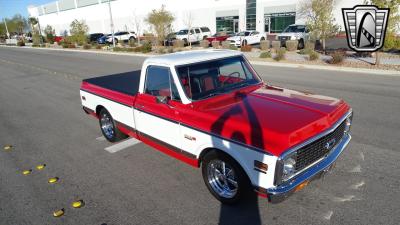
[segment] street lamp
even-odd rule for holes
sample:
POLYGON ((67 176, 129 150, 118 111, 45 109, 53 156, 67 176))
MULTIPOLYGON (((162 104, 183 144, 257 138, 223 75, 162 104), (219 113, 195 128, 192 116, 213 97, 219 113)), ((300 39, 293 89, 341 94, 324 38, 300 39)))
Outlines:
POLYGON ((7 19, 3 18, 6 29, 8 39, 10 39, 10 36, 7 25, 6 20, 7 19))
POLYGON ((110 23, 112 35, 113 47, 115 47, 115 43, 114 32, 114 25, 112 15, 111 4, 111 0, 108 0, 109 11, 110 17, 110 23))

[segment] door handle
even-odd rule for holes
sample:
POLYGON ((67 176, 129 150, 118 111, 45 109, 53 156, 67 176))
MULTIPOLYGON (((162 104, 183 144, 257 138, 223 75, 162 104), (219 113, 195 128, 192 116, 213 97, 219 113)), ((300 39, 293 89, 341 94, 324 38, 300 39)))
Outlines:
POLYGON ((145 106, 141 104, 137 104, 138 107, 141 108, 145 108, 145 106))

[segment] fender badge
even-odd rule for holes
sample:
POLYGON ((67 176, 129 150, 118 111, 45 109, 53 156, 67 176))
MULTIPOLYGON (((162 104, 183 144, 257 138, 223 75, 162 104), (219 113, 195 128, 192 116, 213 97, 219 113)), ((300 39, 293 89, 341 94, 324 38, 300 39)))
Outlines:
POLYGON ((185 138, 192 141, 196 141, 196 138, 186 134, 185 133, 184 138, 185 138))

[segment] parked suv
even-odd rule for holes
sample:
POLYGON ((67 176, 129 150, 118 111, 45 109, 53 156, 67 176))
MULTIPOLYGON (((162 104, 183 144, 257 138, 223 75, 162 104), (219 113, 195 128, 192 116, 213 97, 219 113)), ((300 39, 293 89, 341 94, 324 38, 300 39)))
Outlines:
POLYGON ((232 45, 238 46, 247 45, 259 44, 260 42, 266 39, 266 35, 257 31, 243 31, 236 34, 236 35, 227 39, 227 41, 230 41, 232 45))
MULTIPOLYGON (((136 36, 135 32, 116 32, 114 35, 115 43, 121 42, 132 41, 136 41, 137 36, 136 36)), ((112 35, 107 38, 107 42, 112 43, 112 35)))
POLYGON ((177 32, 176 35, 176 39, 183 40, 185 43, 186 46, 189 43, 193 43, 198 42, 202 40, 204 40, 211 35, 210 29, 207 27, 194 27, 189 30, 190 29, 183 29, 177 32))
POLYGON ((309 32, 305 25, 299 25, 293 24, 286 27, 284 31, 276 36, 277 40, 279 40, 280 41, 282 46, 286 46, 286 41, 291 40, 297 40, 298 42, 298 48, 303 50, 305 42, 309 40, 309 32))

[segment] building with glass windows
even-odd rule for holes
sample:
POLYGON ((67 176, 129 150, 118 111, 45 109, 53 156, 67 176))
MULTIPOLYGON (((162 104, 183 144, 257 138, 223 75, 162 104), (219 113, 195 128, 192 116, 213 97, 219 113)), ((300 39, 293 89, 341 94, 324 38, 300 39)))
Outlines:
MULTIPOLYGON (((206 26, 210 28, 212 32, 225 31, 230 31, 237 32, 245 30, 256 30, 260 32, 271 33, 281 33, 289 24, 304 24, 305 22, 298 12, 302 0, 188 0, 184 1, 180 0, 153 0, 146 2, 135 0, 63 0, 53 1, 49 0, 49 3, 38 6, 29 6, 28 11, 30 16, 38 18, 42 29, 47 25, 51 25, 59 36, 69 30, 69 26, 74 19, 85 20, 89 27, 91 33, 110 33, 110 10, 112 15, 115 29, 115 32, 120 31, 135 31, 135 22, 137 18, 141 23, 141 33, 151 31, 150 26, 144 22, 144 18, 153 9, 157 9, 164 5, 175 16, 175 20, 172 26, 174 30, 179 30, 187 27, 189 15, 192 19, 191 23, 193 27, 206 26)), ((334 11, 334 16, 338 24, 343 27, 341 8, 346 7, 352 7, 363 2, 362 0, 348 0, 339 2, 334 11)))

